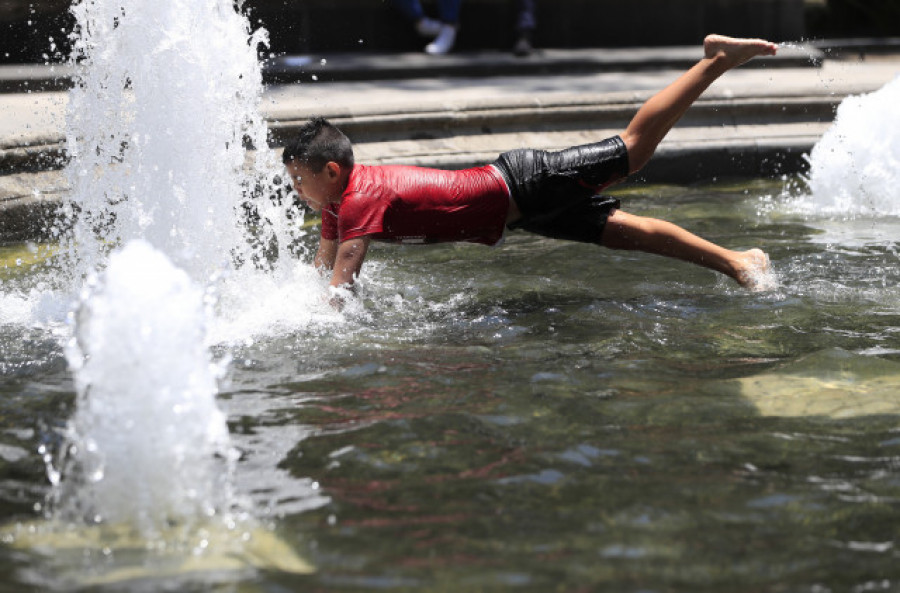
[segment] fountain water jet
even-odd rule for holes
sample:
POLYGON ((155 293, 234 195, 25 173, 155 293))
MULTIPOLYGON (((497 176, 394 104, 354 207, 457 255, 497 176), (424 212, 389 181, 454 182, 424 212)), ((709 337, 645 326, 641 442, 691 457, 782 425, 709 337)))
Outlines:
POLYGON ((871 215, 900 215, 900 112, 895 108, 900 100, 900 76, 877 91, 866 95, 849 97, 840 104, 834 123, 816 145, 809 156, 810 169, 807 180, 810 194, 797 203, 801 210, 832 215, 866 216, 871 215))
POLYGON ((297 573, 311 569, 253 520, 232 493, 231 467, 234 461, 224 416, 214 401, 223 366, 212 364, 206 331, 211 309, 208 296, 231 281, 231 298, 250 289, 233 278, 255 274, 255 264, 290 260, 283 256, 293 236, 286 229, 287 219, 270 200, 254 198, 275 194, 280 167, 266 144, 267 130, 258 110, 262 86, 256 47, 265 40, 265 32, 253 33, 232 0, 167 0, 156 3, 135 3, 118 0, 79 0, 71 9, 77 20, 72 60, 81 67, 69 103, 67 138, 72 199, 63 244, 63 292, 70 292, 87 280, 78 312, 72 315, 75 334, 66 351, 77 387, 77 408, 65 432, 60 461, 44 450, 52 485, 48 526, 20 528, 12 537, 20 546, 55 546, 61 534, 81 534, 71 546, 99 550, 140 550, 137 560, 104 581, 148 573, 146 551, 176 552, 157 557, 175 574, 198 567, 184 562, 202 557, 212 561, 199 570, 276 566, 297 573))
POLYGON ((299 574, 311 573, 312 567, 270 531, 260 528, 232 493, 232 480, 237 454, 231 447, 225 416, 216 405, 217 382, 225 367, 210 360, 205 327, 211 297, 164 255, 137 239, 112 254, 104 274, 89 278, 77 316, 77 330, 65 352, 75 376, 77 392, 76 412, 68 424, 61 460, 55 469, 49 452, 44 451, 53 485, 47 516, 54 520, 44 524, 20 524, 0 530, 0 539, 26 550, 54 550, 48 561, 52 580, 36 579, 42 586, 118 584, 152 578, 220 578, 261 568, 299 574))
POLYGON ((89 519, 132 522, 147 532, 174 519, 211 515, 230 504, 227 474, 209 460, 215 453, 227 457, 227 426, 214 401, 216 388, 203 333, 204 313, 192 282, 206 283, 218 272, 254 256, 242 215, 251 190, 264 185, 276 167, 266 144, 266 129, 257 110, 262 82, 255 47, 266 38, 261 31, 250 36, 248 23, 229 0, 200 3, 178 0, 155 3, 133 3, 116 0, 83 0, 72 7, 77 22, 72 58, 82 68, 69 104, 67 141, 72 161, 67 171, 73 190, 73 226, 66 250, 74 283, 107 265, 107 253, 117 245, 100 290, 86 295, 77 319, 76 346, 68 351, 80 397, 69 431, 70 457, 62 463, 75 468, 73 480, 65 476, 54 492, 62 516, 87 513, 89 519), (247 146, 259 148, 247 168, 247 146))
POLYGON ((77 332, 66 352, 75 377, 78 396, 76 410, 68 428, 69 453, 62 481, 56 481, 57 512, 68 519, 132 524, 148 534, 166 524, 191 522, 227 512, 232 502, 229 466, 233 461, 224 414, 216 406, 217 381, 224 368, 211 362, 205 336, 204 294, 183 271, 173 266, 166 257, 143 242, 135 241, 112 255, 107 270, 93 290, 87 290, 78 315, 77 332))
MULTIPOLYGON (((111 0, 83 0, 72 7, 77 22, 72 59, 80 67, 76 85, 71 94, 67 117, 67 147, 72 161, 67 170, 75 206, 70 214, 76 223, 67 242, 76 282, 91 268, 101 266, 109 249, 133 239, 145 240, 202 283, 222 267, 257 257, 244 220, 244 207, 256 188, 272 189, 272 178, 279 169, 266 143, 267 130, 258 110, 262 86, 256 47, 267 39, 263 30, 251 34, 248 23, 229 0, 196 3, 186 0, 146 3, 111 0), (247 146, 256 149, 248 160, 247 146)), ((263 216, 262 220, 279 221, 284 216, 263 216)))

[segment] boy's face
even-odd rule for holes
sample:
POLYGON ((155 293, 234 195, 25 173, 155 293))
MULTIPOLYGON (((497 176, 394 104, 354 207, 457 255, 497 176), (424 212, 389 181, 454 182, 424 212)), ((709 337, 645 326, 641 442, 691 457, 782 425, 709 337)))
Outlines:
POLYGON ((339 199, 342 189, 340 185, 340 166, 332 162, 327 163, 321 171, 314 172, 307 166, 296 161, 291 161, 286 165, 293 187, 303 201, 315 212, 319 212, 330 203, 339 199))

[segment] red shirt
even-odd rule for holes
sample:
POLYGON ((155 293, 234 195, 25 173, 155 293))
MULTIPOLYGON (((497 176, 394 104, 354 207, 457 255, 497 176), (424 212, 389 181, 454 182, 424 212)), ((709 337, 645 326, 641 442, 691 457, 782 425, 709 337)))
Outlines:
POLYGON ((502 239, 509 203, 509 191, 500 173, 492 166, 453 171, 407 166, 371 166, 355 165, 340 202, 332 205, 322 211, 322 238, 341 242, 370 234, 374 240, 404 243, 427 243, 463 241, 494 245, 502 239))

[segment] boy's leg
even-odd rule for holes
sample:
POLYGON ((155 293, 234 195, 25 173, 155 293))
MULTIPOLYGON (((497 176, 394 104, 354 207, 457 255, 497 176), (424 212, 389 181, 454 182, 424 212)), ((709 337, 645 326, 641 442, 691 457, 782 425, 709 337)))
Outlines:
MULTIPOLYGON (((641 169, 650 158, 663 138, 697 98, 722 74, 758 55, 771 55, 777 51, 777 46, 767 41, 755 39, 737 39, 711 34, 704 41, 705 57, 671 84, 648 100, 637 112, 624 132, 619 135, 623 144, 622 149, 626 161, 621 170, 606 170, 607 150, 599 148, 602 143, 570 148, 547 156, 562 161, 557 168, 578 169, 590 168, 594 151, 600 160, 594 170, 612 175, 604 179, 593 179, 589 183, 597 186, 598 193, 605 186, 641 169)), ((496 163, 514 187, 510 188, 516 197, 507 217, 507 224, 514 225, 525 215, 530 216, 529 207, 518 201, 526 194, 528 200, 548 200, 546 195, 536 196, 526 185, 533 185, 534 178, 526 184, 522 179, 534 177, 532 163, 523 161, 522 154, 536 151, 520 151, 505 152, 496 163)), ((607 163, 616 163, 615 158, 607 163)))
POLYGON ((704 58, 675 81, 650 99, 641 107, 621 136, 629 150, 630 174, 638 171, 647 163, 659 144, 673 126, 708 87, 725 72, 759 55, 775 55, 778 45, 759 39, 739 39, 710 34, 704 41, 704 58))
POLYGON ((728 275, 744 287, 753 288, 764 288, 765 275, 769 268, 768 258, 759 248, 742 252, 729 250, 703 239, 672 223, 652 218, 636 216, 617 209, 609 213, 602 236, 601 245, 614 249, 636 250, 675 258, 709 268, 728 275))

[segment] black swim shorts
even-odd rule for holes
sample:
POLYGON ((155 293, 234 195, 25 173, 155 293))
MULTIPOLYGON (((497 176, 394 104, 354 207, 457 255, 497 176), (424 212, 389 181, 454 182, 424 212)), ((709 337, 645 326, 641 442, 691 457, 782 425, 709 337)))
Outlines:
POLYGON ((599 243, 607 218, 612 210, 619 207, 619 201, 613 198, 597 195, 606 185, 628 176, 629 166, 627 150, 621 138, 617 136, 598 143, 574 147, 556 152, 528 149, 522 149, 503 153, 494 164, 506 180, 512 196, 523 217, 509 228, 519 228, 553 238, 584 242, 599 243))

